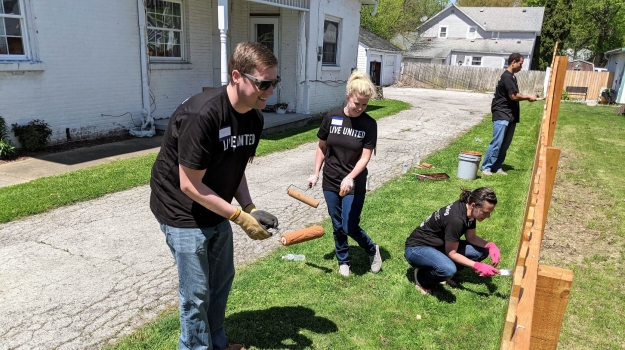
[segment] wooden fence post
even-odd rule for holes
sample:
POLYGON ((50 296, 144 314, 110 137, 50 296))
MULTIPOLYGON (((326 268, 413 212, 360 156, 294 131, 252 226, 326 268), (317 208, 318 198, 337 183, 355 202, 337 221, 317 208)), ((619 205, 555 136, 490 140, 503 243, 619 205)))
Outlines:
POLYGON ((540 265, 539 268, 537 281, 533 315, 534 322, 532 324, 530 345, 530 349, 535 350, 555 350, 557 347, 561 328, 572 285, 573 271, 552 266, 540 265))

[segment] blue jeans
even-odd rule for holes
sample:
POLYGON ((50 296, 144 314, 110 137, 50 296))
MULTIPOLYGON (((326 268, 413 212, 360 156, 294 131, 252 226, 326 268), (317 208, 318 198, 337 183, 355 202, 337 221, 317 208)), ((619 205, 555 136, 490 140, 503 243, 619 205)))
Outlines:
POLYGON ((349 194, 341 198, 338 193, 333 191, 323 190, 324 195, 328 209, 329 214, 332 220, 335 245, 335 251, 339 265, 350 264, 349 255, 348 236, 354 239, 366 252, 370 256, 375 255, 376 250, 375 245, 365 231, 359 226, 362 209, 364 205, 365 194, 349 194))
POLYGON ((516 127, 516 123, 510 123, 505 120, 498 120, 493 122, 493 137, 482 163, 481 169, 482 171, 487 170, 494 172, 498 171, 502 166, 506 156, 509 147, 512 141, 514 133, 516 127))
POLYGON ((226 304, 234 276, 233 247, 233 238, 232 229, 228 220, 222 222, 214 227, 196 228, 177 228, 161 223, 161 228, 177 265, 179 281, 180 327, 179 349, 194 349, 221 350, 227 346, 224 325, 226 304))
MULTIPOLYGON (((405 248, 405 257, 411 266, 419 269, 417 276, 419 284, 424 288, 428 289, 440 282, 450 279, 460 270, 465 267, 455 263, 443 252, 434 247, 426 246, 416 246, 405 248)), ((457 252, 471 260, 481 262, 489 256, 488 248, 478 247, 470 244, 465 240, 460 240, 458 247, 457 252)))

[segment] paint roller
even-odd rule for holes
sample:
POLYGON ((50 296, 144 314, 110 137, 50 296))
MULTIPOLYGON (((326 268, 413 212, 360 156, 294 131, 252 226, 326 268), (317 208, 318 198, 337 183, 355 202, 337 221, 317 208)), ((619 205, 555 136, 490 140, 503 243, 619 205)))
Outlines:
POLYGON ((324 234, 324 230, 322 226, 312 226, 307 228, 294 231, 282 235, 280 239, 280 243, 285 246, 293 245, 311 240, 322 237, 324 234))
POLYGON ((304 194, 303 193, 292 188, 290 188, 295 186, 290 185, 287 189, 287 194, 292 197, 302 202, 311 206, 312 207, 317 208, 320 202, 304 194))

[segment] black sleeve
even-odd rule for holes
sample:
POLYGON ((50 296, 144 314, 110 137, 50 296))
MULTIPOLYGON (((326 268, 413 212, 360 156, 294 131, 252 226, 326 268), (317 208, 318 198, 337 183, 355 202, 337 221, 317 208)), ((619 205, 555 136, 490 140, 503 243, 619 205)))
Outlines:
POLYGON ((366 133, 363 142, 363 148, 370 149, 374 149, 376 148, 377 138, 377 123, 372 119, 373 122, 372 125, 366 133))
POLYGON ((463 223, 462 219, 455 217, 451 217, 447 220, 447 224, 445 228, 445 241, 455 242, 459 242, 462 234, 463 223))
POLYGON ((318 130, 317 137, 321 140, 327 140, 329 133, 331 120, 331 116, 329 112, 328 114, 325 115, 320 127, 319 132, 318 130))
POLYGON ((205 170, 208 163, 209 163, 212 151, 212 144, 218 136, 218 131, 213 129, 205 118, 196 114, 192 115, 184 114, 177 116, 176 126, 178 133, 178 163, 184 166, 196 170, 205 170))
POLYGON ((506 97, 507 97, 511 94, 517 93, 519 92, 516 84, 512 75, 507 74, 504 78, 503 82, 505 90, 506 90, 506 97))

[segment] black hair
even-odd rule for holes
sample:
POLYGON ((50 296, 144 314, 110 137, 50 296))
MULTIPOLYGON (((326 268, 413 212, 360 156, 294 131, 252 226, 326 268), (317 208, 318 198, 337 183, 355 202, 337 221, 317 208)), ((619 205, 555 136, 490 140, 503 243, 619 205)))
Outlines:
POLYGON ((508 61, 508 65, 510 65, 514 62, 519 61, 524 57, 519 53, 513 53, 509 56, 508 61))
POLYGON ((498 204, 497 203, 497 199, 495 193, 492 189, 485 187, 481 187, 472 191, 468 189, 463 189, 459 199, 459 201, 463 202, 467 204, 475 203, 475 207, 482 207, 485 200, 486 201, 494 205, 498 204))

